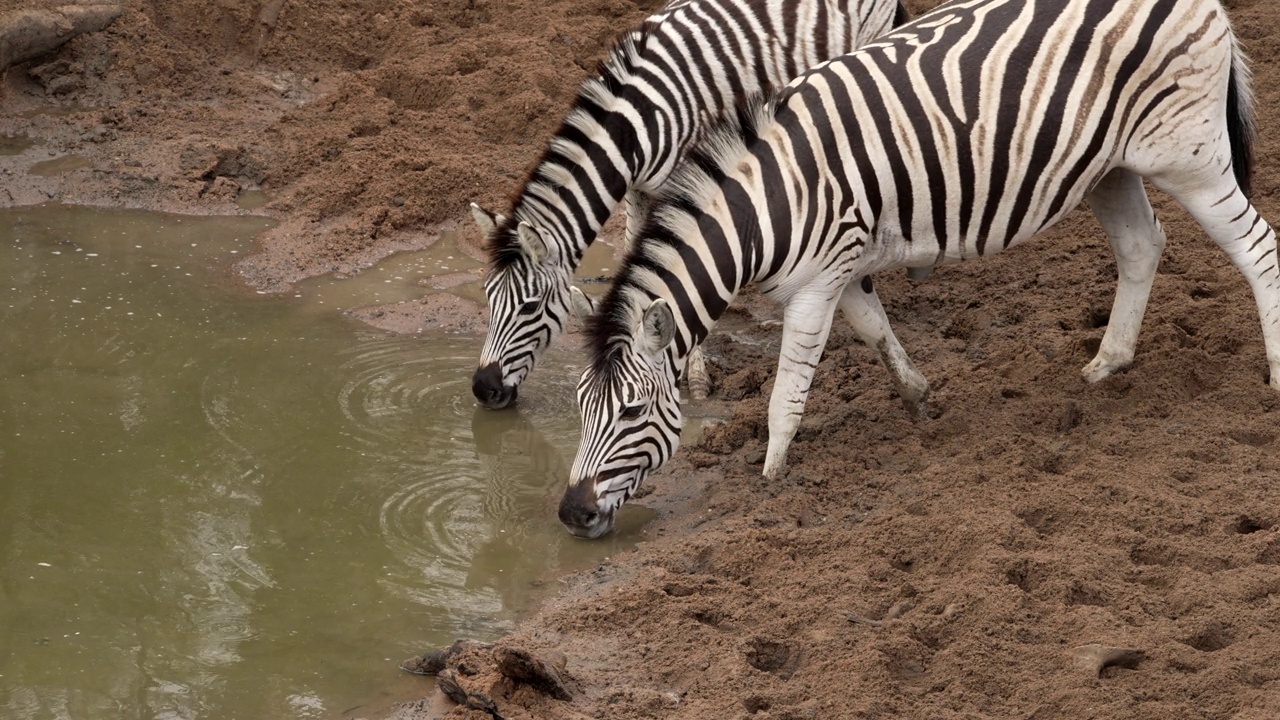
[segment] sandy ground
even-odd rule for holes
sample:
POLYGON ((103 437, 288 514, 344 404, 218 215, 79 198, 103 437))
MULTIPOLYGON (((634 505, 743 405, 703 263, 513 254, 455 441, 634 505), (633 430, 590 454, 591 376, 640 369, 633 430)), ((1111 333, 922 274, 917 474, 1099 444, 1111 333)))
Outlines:
MULTIPOLYGON (((1036 242, 979 264, 940 270, 920 285, 896 274, 876 281, 903 344, 933 384, 933 418, 915 423, 902 411, 874 354, 838 325, 822 363, 785 481, 761 479, 766 402, 776 357, 774 309, 749 296, 735 313, 757 345, 713 335, 709 349, 719 389, 699 412, 732 414, 652 480, 655 492, 639 502, 661 511, 636 550, 574 577, 506 642, 547 658, 561 652, 570 702, 500 678, 483 652, 464 663, 504 718, 1203 718, 1253 720, 1280 716, 1280 397, 1265 387, 1266 367, 1253 297, 1227 259, 1176 206, 1155 198, 1170 235, 1133 369, 1093 387, 1078 379, 1105 327, 1115 282, 1115 266, 1095 220, 1080 210, 1036 242), (1098 672, 1077 658, 1090 643, 1142 651, 1098 672)), ((125 15, 105 32, 76 39, 56 55, 6 73, 0 98, 0 135, 25 135, 36 143, 0 159, 0 205, 56 200, 208 213, 239 212, 263 190, 279 225, 240 269, 256 287, 276 290, 312 273, 355 273, 392 251, 429 246, 441 228, 462 227, 455 242, 475 254, 466 201, 501 207, 610 38, 656 5, 622 0, 393 0, 289 2, 129 0, 125 15)), ((1280 223, 1280 26, 1272 0, 1229 2, 1233 21, 1253 60, 1261 133, 1254 201, 1273 223, 1280 223)), ((397 329, 476 327, 484 316, 473 304, 426 301, 390 314, 397 329)), ((448 707, 424 680, 424 701, 401 708, 401 718, 490 718, 490 712, 448 707)))

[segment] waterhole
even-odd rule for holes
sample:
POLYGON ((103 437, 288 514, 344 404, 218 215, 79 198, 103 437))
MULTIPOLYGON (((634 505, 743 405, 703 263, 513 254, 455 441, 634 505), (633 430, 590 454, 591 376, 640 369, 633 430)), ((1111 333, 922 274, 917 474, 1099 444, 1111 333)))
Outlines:
POLYGON ((260 296, 241 287, 228 268, 268 223, 256 218, 202 218, 52 206, 0 212, 0 623, 0 718, 287 718, 377 716, 381 705, 422 695, 431 686, 398 670, 396 662, 461 637, 496 638, 537 596, 537 584, 559 568, 587 566, 634 543, 650 511, 625 509, 618 533, 595 543, 570 538, 554 515, 579 431, 573 390, 582 359, 574 347, 556 348, 523 389, 517 411, 478 411, 468 387, 481 339, 438 335, 394 336, 368 329, 338 312, 342 307, 423 292, 417 273, 473 271, 479 264, 441 249, 401 257, 349 280, 315 279, 287 296, 260 296))

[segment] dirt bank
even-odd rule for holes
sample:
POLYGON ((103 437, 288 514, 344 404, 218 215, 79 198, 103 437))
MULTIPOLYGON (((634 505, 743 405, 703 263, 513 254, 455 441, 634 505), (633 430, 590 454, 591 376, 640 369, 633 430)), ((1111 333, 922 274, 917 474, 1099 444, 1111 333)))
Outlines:
MULTIPOLYGON (((526 688, 494 688, 505 718, 1258 718, 1280 716, 1280 398, 1269 390, 1256 310, 1242 277, 1179 209, 1155 199, 1169 237, 1133 370, 1092 387, 1077 378, 1103 333, 1116 271, 1095 220, 1080 211, 1038 241, 980 264, 941 270, 921 285, 895 274, 877 281, 902 342, 934 385, 935 419, 912 423, 899 406, 874 355, 838 325, 819 372, 785 482, 761 479, 765 408, 776 356, 768 306, 748 301, 758 346, 714 336, 709 347, 721 387, 711 405, 734 414, 653 480, 654 493, 640 502, 663 511, 636 551, 576 577, 508 642, 541 653, 562 653, 574 701, 557 701, 526 688), (1143 652, 1098 673, 1072 652, 1092 643, 1143 652)), ((0 158, 0 205, 58 200, 202 212, 237 212, 248 191, 265 190, 280 225, 242 270, 259 287, 276 288, 317 271, 351 273, 395 249, 428 245, 438 223, 463 222, 463 249, 476 240, 464 217, 466 200, 499 206, 534 156, 608 38, 654 6, 622 0, 370 2, 224 2, 135 0, 107 31, 75 39, 57 54, 6 74, 0 103, 0 135, 25 135, 35 144, 0 158), (63 160, 45 176, 28 172, 45 160, 63 160)), ((1254 64, 1261 136, 1254 201, 1273 222, 1280 222, 1280 24, 1270 0, 1238 0, 1230 12, 1254 64)), ((409 331, 440 309, 425 302, 420 314, 395 313, 396 326, 409 331)), ((434 717, 426 702, 402 709, 401 717, 434 717)), ((451 717, 489 718, 486 712, 455 709, 451 717)))

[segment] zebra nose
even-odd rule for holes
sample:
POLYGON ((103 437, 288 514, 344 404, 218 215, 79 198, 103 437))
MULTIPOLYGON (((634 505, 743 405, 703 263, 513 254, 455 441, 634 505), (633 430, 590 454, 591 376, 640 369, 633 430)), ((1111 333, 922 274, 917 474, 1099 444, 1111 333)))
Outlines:
POLYGON ((490 409, 501 409, 506 407, 516 399, 517 391, 515 387, 506 387, 503 383, 502 369, 499 363, 494 362, 477 369, 473 377, 472 391, 477 401, 483 406, 490 409))
POLYGON ((599 537, 610 531, 613 526, 613 511, 602 513, 594 493, 594 482, 584 481, 569 484, 561 501, 558 514, 560 520, 569 532, 576 536, 590 539, 599 537))

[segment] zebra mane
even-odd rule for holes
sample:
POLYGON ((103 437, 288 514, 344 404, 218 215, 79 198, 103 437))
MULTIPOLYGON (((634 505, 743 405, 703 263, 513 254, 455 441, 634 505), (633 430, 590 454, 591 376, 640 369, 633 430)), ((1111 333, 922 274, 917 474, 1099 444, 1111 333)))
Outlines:
MULTIPOLYGON (((668 279, 678 282, 670 273, 681 264, 680 249, 690 237, 698 234, 697 219, 702 210, 718 192, 720 183, 731 173, 760 137, 761 131, 773 121, 781 96, 762 92, 744 98, 709 125, 690 148, 683 161, 666 181, 658 194, 635 242, 620 266, 613 283, 586 324, 586 341, 594 373, 607 373, 614 357, 631 343, 634 331, 650 303, 656 298, 667 296, 668 279)), ((698 302, 691 292, 690 302, 698 302)), ((679 308, 672 306, 672 311, 679 314, 679 308)))
POLYGON ((656 23, 646 20, 616 39, 607 55, 598 63, 595 75, 584 80, 573 104, 543 152, 530 168, 507 203, 511 210, 486 244, 492 269, 501 270, 515 264, 521 256, 516 226, 526 220, 536 227, 544 225, 542 218, 529 214, 523 199, 532 194, 532 186, 541 185, 544 194, 558 194, 568 172, 560 165, 550 161, 570 153, 559 139, 576 126, 579 119, 590 115, 592 107, 607 111, 613 108, 615 99, 630 82, 644 53, 648 39, 660 26, 656 23))

